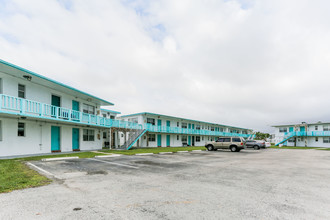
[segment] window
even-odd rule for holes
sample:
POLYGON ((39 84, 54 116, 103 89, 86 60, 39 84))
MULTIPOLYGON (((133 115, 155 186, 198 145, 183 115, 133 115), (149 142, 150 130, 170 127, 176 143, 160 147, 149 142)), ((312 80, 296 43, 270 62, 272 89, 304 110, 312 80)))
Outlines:
POLYGON ((329 130, 329 125, 323 125, 323 130, 325 131, 329 131, 330 129, 329 130))
POLYGON ((2 79, 0 77, 0 94, 4 93, 3 92, 3 88, 2 79))
POLYGON ((330 137, 323 137, 323 143, 330 143, 330 137))
POLYGON ((211 127, 211 131, 214 131, 214 127, 211 127))
POLYGON ((204 137, 202 137, 202 141, 204 141, 204 137))
POLYGON ((315 142, 318 142, 318 137, 315 137, 315 142))
POLYGON ((200 125, 196 125, 196 130, 200 130, 201 129, 200 125))
POLYGON ((83 141, 94 141, 94 136, 95 136, 94 134, 94 130, 86 129, 84 129, 83 132, 83 141))
POLYGON ((239 138, 232 138, 233 142, 241 142, 241 139, 239 138))
POLYGON ((293 138, 291 138, 287 141, 290 142, 295 142, 295 139, 293 138))
POLYGON ((180 125, 179 121, 178 123, 177 121, 177 127, 181 126, 180 125))
POLYGON ((150 124, 155 125, 155 119, 151 118, 147 118, 147 123, 150 124))
POLYGON ((279 127, 279 132, 287 132, 287 128, 285 127, 286 128, 281 127, 280 129, 279 127))
POLYGON ((18 85, 18 97, 21 98, 25 98, 25 85, 19 84, 18 85))
POLYGON ((107 114, 103 114, 103 117, 106 118, 107 116, 107 114))
POLYGON ((179 135, 177 135, 177 140, 179 140, 179 135))
POLYGON ((223 138, 224 141, 222 142, 231 142, 231 138, 223 138))
POLYGON ((18 136, 25 136, 25 123, 23 123, 19 122, 18 125, 18 136))
POLYGON ((107 138, 107 132, 103 132, 103 137, 104 139, 107 138))
POLYGON ((154 134, 149 134, 148 136, 148 140, 151 142, 155 142, 156 140, 156 135, 154 134))
POLYGON ((115 119, 115 116, 112 116, 111 114, 110 119, 115 119))
POLYGON ((187 128, 187 123, 182 123, 182 128, 187 128))
POLYGON ((94 115, 95 113, 95 107, 91 105, 85 104, 83 104, 83 112, 85 113, 94 115))
POLYGON ((201 140, 200 136, 196 136, 196 142, 200 142, 201 140))
POLYGON ((318 130, 318 126, 315 126, 315 130, 317 131, 318 130))
POLYGON ((182 142, 187 142, 187 136, 182 136, 182 142))

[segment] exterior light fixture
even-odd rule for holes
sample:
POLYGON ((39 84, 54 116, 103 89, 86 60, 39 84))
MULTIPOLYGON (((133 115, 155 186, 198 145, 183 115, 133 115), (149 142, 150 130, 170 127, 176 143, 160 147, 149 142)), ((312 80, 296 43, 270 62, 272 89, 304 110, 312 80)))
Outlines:
POLYGON ((24 78, 29 81, 33 80, 31 79, 33 78, 29 75, 23 75, 23 79, 24 78))

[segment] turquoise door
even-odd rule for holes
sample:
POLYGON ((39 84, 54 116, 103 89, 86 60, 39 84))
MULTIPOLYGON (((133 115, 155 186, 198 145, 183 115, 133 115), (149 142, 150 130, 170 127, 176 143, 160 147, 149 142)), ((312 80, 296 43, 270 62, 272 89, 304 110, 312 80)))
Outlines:
MULTIPOLYGON (((72 110, 77 111, 81 110, 80 109, 79 106, 79 102, 78 102, 74 100, 72 100, 72 110)), ((80 115, 79 114, 78 112, 72 112, 71 116, 72 120, 79 120, 80 115)))
POLYGON ((305 127, 301 126, 303 127, 300 127, 300 131, 303 132, 305 131, 305 127))
POLYGON ((191 129, 191 124, 188 124, 188 128, 191 129))
POLYGON ((60 151, 60 127, 56 126, 51 126, 51 150, 52 152, 56 152, 60 151))
POLYGON ((161 134, 158 134, 157 137, 157 146, 160 147, 161 147, 162 140, 161 139, 161 134))
MULTIPOLYGON (((60 107, 60 101, 61 103, 60 98, 59 96, 52 95, 51 100, 51 105, 53 106, 60 107)), ((56 108, 52 107, 51 109, 51 113, 54 118, 56 115, 56 108)))
POLYGON ((289 127, 289 132, 293 132, 294 127, 293 129, 293 127, 289 127))
POLYGON ((195 129, 195 125, 193 123, 192 125, 192 129, 195 129))
POLYGON ((170 147, 170 135, 167 135, 166 139, 167 147, 170 147))
POLYGON ((72 110, 79 111, 79 102, 78 102, 74 100, 72 102, 72 110))
POLYGON ((58 96, 52 95, 51 105, 52 104, 54 106, 60 107, 60 97, 58 96))
POLYGON ((188 136, 188 145, 191 146, 191 136, 188 136))
POLYGON ((167 121, 166 124, 167 127, 170 127, 170 121, 167 121))
POLYGON ((159 127, 160 125, 161 127, 162 123, 161 119, 158 119, 157 124, 159 127))
POLYGON ((72 147, 73 151, 75 151, 79 150, 79 129, 77 128, 73 128, 72 131, 72 147))

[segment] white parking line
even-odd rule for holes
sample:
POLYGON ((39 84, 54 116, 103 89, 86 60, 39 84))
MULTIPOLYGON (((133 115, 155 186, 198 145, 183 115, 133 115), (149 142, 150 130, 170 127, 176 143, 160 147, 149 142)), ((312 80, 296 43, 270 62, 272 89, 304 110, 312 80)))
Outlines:
POLYGON ((86 159, 91 160, 101 162, 110 164, 120 166, 132 168, 137 169, 139 169, 139 167, 128 165, 118 163, 106 161, 96 159, 92 158, 88 158, 86 159))
POLYGON ((58 179, 63 179, 59 177, 58 177, 55 175, 37 166, 29 162, 26 163, 30 166, 31 166, 44 173, 47 175, 52 176, 58 179))

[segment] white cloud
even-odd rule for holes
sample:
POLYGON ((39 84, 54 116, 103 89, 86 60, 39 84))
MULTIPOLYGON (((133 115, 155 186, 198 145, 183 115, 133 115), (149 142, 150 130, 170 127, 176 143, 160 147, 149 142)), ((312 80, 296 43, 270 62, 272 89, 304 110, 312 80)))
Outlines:
POLYGON ((30 1, 14 0, 3 2, 0 11, 0 55, 2 59, 79 88, 115 103, 115 109, 125 113, 148 111, 258 129, 269 130, 269 125, 277 123, 326 120, 330 121, 329 114, 330 103, 328 99, 330 93, 328 86, 330 79, 330 46, 328 42, 330 35, 330 15, 327 10, 330 3, 324 1, 292 0, 265 1, 261 0, 190 1, 186 0, 140 1, 71 1, 67 0, 51 1, 34 0, 30 1))

